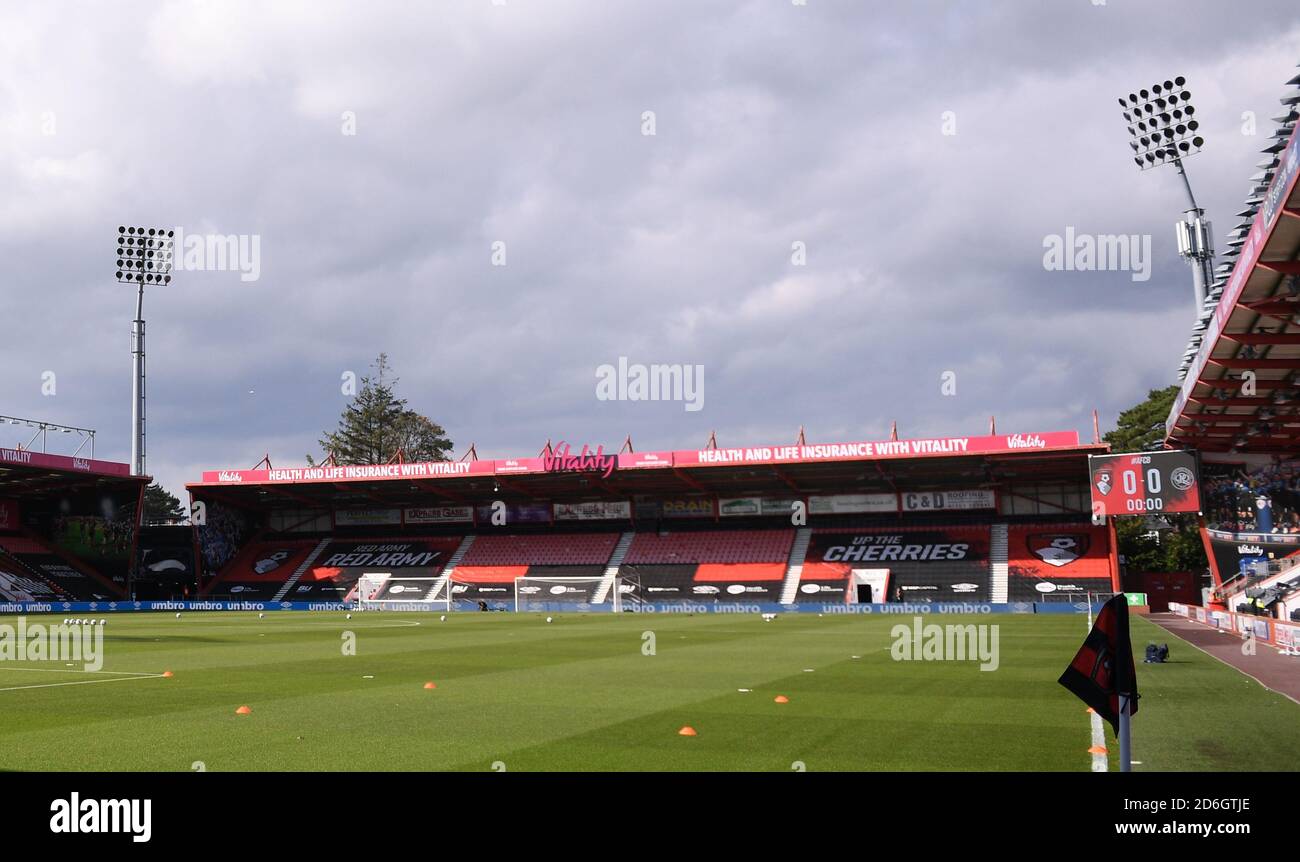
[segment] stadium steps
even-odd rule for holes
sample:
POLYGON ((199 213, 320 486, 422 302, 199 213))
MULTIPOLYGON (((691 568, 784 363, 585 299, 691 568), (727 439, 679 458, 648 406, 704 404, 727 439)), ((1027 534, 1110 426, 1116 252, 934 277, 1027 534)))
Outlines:
POLYGON ((604 602, 619 572, 620 568, 630 546, 636 535, 634 531, 627 531, 622 534, 607 563, 604 573, 604 578, 591 599, 595 605, 604 602))
POLYGON ((311 567, 315 560, 332 541, 332 537, 326 537, 319 542, 292 574, 273 598, 273 602, 282 602, 300 579, 303 574, 311 567))
POLYGON ((780 599, 781 604, 790 604, 795 601, 812 532, 810 528, 805 527, 797 530, 790 551, 787 564, 787 572, 780 599))
POLYGON ((439 596, 445 586, 447 592, 447 598, 450 603, 455 597, 451 595, 450 581, 453 573, 473 545, 475 538, 475 534, 467 534, 462 540, 440 573, 441 583, 434 585, 433 596, 439 596))
POLYGON ((1008 600, 1008 524, 991 524, 990 533, 990 551, 991 583, 990 602, 997 604, 1005 604, 1008 600))

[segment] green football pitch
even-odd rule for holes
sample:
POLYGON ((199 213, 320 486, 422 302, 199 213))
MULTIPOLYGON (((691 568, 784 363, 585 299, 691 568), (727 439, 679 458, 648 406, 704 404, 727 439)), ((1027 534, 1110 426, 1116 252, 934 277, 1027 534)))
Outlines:
MULTIPOLYGON (((106 617, 102 669, 93 673, 61 661, 0 661, 0 770, 472 770, 476 771, 845 770, 1091 770, 1091 729, 1084 705, 1055 682, 1086 634, 1079 616, 931 616, 926 623, 998 625, 999 668, 987 672, 971 661, 894 661, 890 629, 911 617, 785 615, 770 623, 755 615, 555 615, 488 613, 360 613, 265 613, 118 614, 106 617)), ((1138 665, 1141 709, 1132 722, 1136 771, 1300 769, 1300 707, 1141 619, 1133 620, 1133 641, 1138 651, 1150 639, 1171 644, 1172 662, 1162 666, 1138 665)), ((46 615, 26 617, 26 624, 63 620, 46 615)), ((1112 770, 1118 749, 1106 730, 1112 770)))

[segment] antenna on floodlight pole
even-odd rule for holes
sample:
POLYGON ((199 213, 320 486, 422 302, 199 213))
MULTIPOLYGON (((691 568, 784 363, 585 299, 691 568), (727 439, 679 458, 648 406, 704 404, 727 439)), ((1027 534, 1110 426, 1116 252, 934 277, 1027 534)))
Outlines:
POLYGON ((1179 252, 1192 268, 1197 318, 1202 315, 1207 294, 1213 281, 1213 249, 1210 223, 1194 197, 1183 163, 1183 158, 1200 152, 1204 142, 1186 84, 1185 78, 1179 76, 1118 99, 1129 130, 1135 162, 1142 171, 1168 163, 1174 166, 1183 182, 1188 204, 1183 219, 1175 224, 1179 252))
POLYGON ((137 285, 136 313, 132 330, 132 355, 133 359, 131 465, 133 475, 145 475, 146 445, 146 410, 145 322, 143 318, 143 299, 145 285, 166 285, 170 283, 173 264, 174 231, 169 229, 119 226, 117 238, 116 277, 118 282, 137 285))

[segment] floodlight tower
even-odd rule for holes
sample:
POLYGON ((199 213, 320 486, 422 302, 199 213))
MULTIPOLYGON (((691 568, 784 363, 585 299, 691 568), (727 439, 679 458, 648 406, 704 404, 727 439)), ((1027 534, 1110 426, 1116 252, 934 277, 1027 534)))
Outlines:
POLYGON ((1208 290, 1213 281, 1213 250, 1210 223, 1196 201, 1182 162, 1184 157, 1199 153, 1205 141, 1198 133, 1199 127, 1184 76, 1178 76, 1118 99, 1131 137, 1130 143, 1137 166, 1142 170, 1168 164, 1174 165, 1183 183, 1189 205, 1182 220, 1175 224, 1179 252, 1192 267, 1197 317, 1201 315, 1208 290))
POLYGON ((119 283, 129 283, 137 286, 136 318, 133 322, 132 339, 133 372, 132 391, 132 438, 131 467, 134 475, 145 475, 145 404, 146 382, 145 357, 145 323, 143 317, 143 298, 145 285, 165 285, 170 283, 173 259, 174 231, 169 229, 118 226, 116 261, 116 278, 119 283))

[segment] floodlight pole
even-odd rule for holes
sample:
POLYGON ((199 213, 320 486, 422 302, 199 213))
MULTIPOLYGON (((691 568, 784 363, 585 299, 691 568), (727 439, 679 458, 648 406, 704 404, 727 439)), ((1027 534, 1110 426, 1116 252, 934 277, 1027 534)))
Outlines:
POLYGON ((132 443, 131 462, 133 474, 140 476, 145 475, 145 404, 146 382, 145 353, 145 322, 143 318, 143 282, 138 284, 136 317, 133 323, 133 343, 132 347, 133 367, 132 390, 132 443))
POLYGON ((1213 249, 1209 226, 1204 212, 1197 203, 1181 158, 1174 158, 1174 164, 1186 191, 1189 207, 1185 212, 1185 220, 1176 226, 1180 253, 1191 266, 1194 280, 1195 312, 1198 318, 1202 313, 1206 297, 1213 280, 1213 249))

